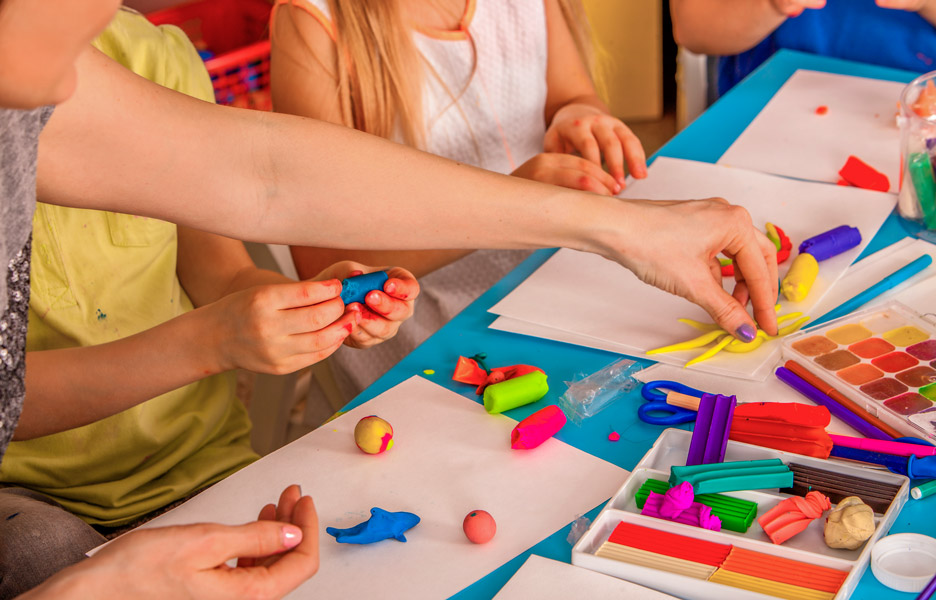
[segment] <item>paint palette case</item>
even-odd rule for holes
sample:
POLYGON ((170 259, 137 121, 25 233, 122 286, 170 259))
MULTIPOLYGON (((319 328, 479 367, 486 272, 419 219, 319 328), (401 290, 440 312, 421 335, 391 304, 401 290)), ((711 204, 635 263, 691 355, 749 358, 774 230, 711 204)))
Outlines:
POLYGON ((856 550, 832 549, 825 544, 823 534, 827 512, 810 523, 806 529, 781 545, 773 544, 757 522, 758 518, 791 495, 775 489, 728 492, 719 495, 756 504, 752 522, 745 533, 724 528, 718 532, 677 522, 642 515, 636 498, 638 490, 650 479, 667 481, 672 466, 685 464, 692 433, 678 429, 668 429, 663 432, 572 550, 572 563, 680 597, 702 600, 766 600, 778 597, 841 600, 849 599, 869 564, 872 544, 887 533, 908 498, 909 480, 903 476, 846 462, 813 458, 733 441, 728 442, 725 461, 777 459, 804 469, 821 469, 838 478, 861 478, 869 486, 887 487, 894 495, 874 513, 875 530, 870 539, 856 550), (620 538, 628 535, 633 537, 632 548, 620 538), (669 544, 667 551, 654 548, 654 543, 669 544))
POLYGON ((936 324, 920 316, 901 303, 894 301, 882 306, 842 317, 817 328, 806 330, 785 338, 783 348, 784 357, 795 361, 876 416, 902 433, 936 443, 936 324))

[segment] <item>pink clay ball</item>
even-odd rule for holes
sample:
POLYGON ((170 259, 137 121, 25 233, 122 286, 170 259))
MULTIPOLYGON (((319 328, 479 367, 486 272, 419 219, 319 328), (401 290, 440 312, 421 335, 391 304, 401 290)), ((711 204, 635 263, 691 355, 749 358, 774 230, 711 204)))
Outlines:
POLYGON ((489 542, 494 536, 496 532, 496 524, 494 519, 488 512, 481 510, 473 510, 464 518, 463 527, 466 537, 472 542, 478 544, 483 544, 489 542))

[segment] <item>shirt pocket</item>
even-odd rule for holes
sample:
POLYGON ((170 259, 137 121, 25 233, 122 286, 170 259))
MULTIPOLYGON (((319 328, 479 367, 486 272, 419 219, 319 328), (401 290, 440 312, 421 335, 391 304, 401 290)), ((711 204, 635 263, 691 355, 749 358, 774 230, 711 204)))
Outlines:
POLYGON ((33 237, 30 287, 31 295, 31 304, 41 314, 53 309, 62 309, 77 306, 77 299, 72 291, 62 255, 54 209, 47 205, 38 202, 33 221, 33 237))

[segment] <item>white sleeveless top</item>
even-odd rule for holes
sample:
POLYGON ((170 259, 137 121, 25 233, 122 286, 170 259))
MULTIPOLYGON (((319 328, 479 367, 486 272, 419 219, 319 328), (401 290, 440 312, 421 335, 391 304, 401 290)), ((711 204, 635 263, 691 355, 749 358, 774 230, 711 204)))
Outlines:
MULTIPOLYGON (((547 37, 544 0, 468 0, 458 31, 414 30, 414 42, 428 63, 423 95, 427 151, 440 156, 501 173, 509 173, 543 150, 547 88, 547 37), (465 89, 474 61, 476 71, 465 89), (474 39, 476 54, 475 62, 470 40, 474 39), (458 97, 458 103, 452 104, 452 93, 458 97)), ((481 249, 422 278, 414 316, 402 325, 396 338, 364 351, 343 347, 332 358, 336 379, 348 399, 359 393, 528 256, 530 251, 481 249)), ((297 0, 296 4, 317 18, 331 35, 334 31, 327 0, 297 0)), ((463 347, 459 352, 471 354, 484 349, 463 347)))

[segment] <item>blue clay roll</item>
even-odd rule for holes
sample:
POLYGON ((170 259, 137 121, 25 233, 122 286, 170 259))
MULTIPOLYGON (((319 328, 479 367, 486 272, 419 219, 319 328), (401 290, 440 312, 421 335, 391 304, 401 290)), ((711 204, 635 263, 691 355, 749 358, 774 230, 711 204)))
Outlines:
POLYGON ((803 241, 799 247, 799 252, 811 254, 817 261, 822 261, 842 253, 859 245, 862 238, 859 230, 854 227, 843 225, 803 241))
POLYGON ((372 273, 364 274, 352 277, 342 280, 342 288, 341 297, 345 305, 357 302, 363 304, 366 296, 370 291, 377 290, 382 290, 389 277, 386 271, 378 271, 372 273))

